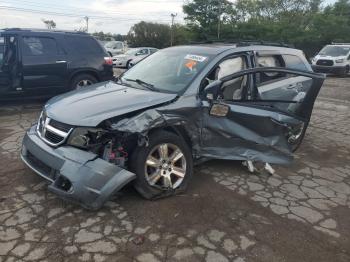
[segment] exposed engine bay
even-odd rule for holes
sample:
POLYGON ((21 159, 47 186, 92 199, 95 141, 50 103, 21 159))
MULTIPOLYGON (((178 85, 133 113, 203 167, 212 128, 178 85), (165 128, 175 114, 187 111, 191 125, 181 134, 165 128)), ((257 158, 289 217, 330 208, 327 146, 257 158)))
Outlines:
POLYGON ((102 159, 110 163, 123 168, 128 168, 128 161, 131 154, 133 150, 140 142, 137 135, 133 134, 128 134, 124 132, 112 131, 100 128, 91 128, 87 129, 81 128, 76 128, 73 132, 67 142, 68 144, 93 153, 97 155, 102 159))

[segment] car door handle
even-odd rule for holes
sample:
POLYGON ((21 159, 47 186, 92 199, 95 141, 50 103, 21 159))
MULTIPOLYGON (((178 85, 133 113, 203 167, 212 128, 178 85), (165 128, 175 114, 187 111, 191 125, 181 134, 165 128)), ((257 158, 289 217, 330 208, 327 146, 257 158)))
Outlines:
POLYGON ((67 61, 63 60, 57 60, 56 63, 67 63, 67 61))

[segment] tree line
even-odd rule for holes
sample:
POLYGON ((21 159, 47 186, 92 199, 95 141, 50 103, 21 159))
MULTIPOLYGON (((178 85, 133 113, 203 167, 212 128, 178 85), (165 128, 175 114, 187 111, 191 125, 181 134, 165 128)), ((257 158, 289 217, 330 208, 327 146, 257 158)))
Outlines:
POLYGON ((233 2, 226 0, 192 0, 184 2, 183 9, 185 16, 185 24, 176 24, 172 27, 165 24, 141 22, 134 25, 123 39, 127 40, 129 45, 134 47, 141 46, 150 46, 161 48, 170 46, 171 29, 174 33, 174 44, 176 45, 196 42, 213 41, 234 42, 251 40, 281 42, 292 45, 303 50, 309 57, 325 45, 334 42, 350 42, 350 0, 338 0, 333 4, 326 5, 323 0, 238 0, 233 2))

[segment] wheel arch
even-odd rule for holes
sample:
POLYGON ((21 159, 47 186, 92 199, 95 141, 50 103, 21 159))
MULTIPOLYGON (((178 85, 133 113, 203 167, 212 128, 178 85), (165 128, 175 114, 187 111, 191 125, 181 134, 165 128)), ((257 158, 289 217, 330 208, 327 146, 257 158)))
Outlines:
POLYGON ((162 131, 161 130, 169 132, 174 134, 182 138, 188 146, 192 153, 192 142, 190 137, 187 131, 183 126, 179 125, 166 125, 168 126, 159 127, 151 129, 148 133, 148 137, 149 136, 158 131, 162 131))

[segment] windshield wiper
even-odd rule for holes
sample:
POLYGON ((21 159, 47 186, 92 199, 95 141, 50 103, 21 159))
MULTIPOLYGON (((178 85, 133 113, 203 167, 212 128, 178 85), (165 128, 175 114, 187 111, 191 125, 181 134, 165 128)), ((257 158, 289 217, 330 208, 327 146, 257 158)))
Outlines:
POLYGON ((154 85, 146 82, 139 79, 131 79, 125 78, 126 81, 135 82, 138 84, 147 88, 150 90, 155 91, 159 91, 154 85))

